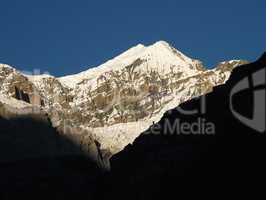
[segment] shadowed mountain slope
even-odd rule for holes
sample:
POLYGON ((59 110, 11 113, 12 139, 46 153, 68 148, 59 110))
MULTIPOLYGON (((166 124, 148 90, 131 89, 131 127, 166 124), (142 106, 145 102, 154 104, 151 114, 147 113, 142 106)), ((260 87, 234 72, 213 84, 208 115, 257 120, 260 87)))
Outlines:
MULTIPOLYGON (((162 120, 140 136, 131 147, 131 144, 122 152, 114 156, 111 162, 113 171, 111 176, 116 179, 116 184, 110 189, 110 193, 115 194, 115 188, 119 188, 124 195, 131 193, 129 199, 150 199, 178 197, 182 194, 210 195, 214 192, 216 196, 240 192, 251 192, 253 187, 257 190, 261 189, 260 181, 265 181, 265 165, 264 163, 266 139, 265 131, 262 133, 251 128, 240 121, 233 115, 230 106, 230 95, 232 90, 239 82, 247 77, 251 77, 254 73, 260 71, 262 78, 264 72, 264 83, 257 88, 265 91, 265 79, 266 55, 265 53, 257 62, 235 68, 228 82, 224 85, 216 87, 213 92, 196 99, 183 103, 179 108, 165 114, 162 120), (215 127, 214 133, 208 135, 207 129, 195 132, 195 128, 188 133, 175 126, 177 120, 179 125, 188 124, 192 127, 199 122, 201 118, 201 125, 212 123, 215 127), (188 111, 201 109, 203 98, 206 102, 205 112, 198 112, 195 114, 184 114, 183 110, 188 111), (174 132, 164 128, 167 124, 171 124, 175 128, 174 132)), ((254 88, 248 88, 232 96, 232 101, 233 109, 247 117, 252 118, 252 110, 255 105, 253 96, 254 88)), ((260 81, 255 78, 254 82, 260 81)))
MULTIPOLYGON (((164 199, 177 198, 186 192, 186 195, 195 194, 199 197, 203 194, 208 195, 215 193, 214 197, 231 192, 249 192, 254 185, 258 190, 264 185, 259 183, 265 180, 265 166, 264 162, 265 154, 265 135, 249 127, 234 117, 230 108, 230 93, 239 81, 251 76, 256 72, 266 68, 266 53, 256 62, 235 68, 229 81, 224 85, 214 88, 213 92, 203 96, 206 101, 206 111, 190 115, 185 114, 179 109, 175 109, 165 114, 158 124, 156 124, 144 133, 131 145, 111 159, 112 172, 104 174, 89 160, 81 155, 83 151, 78 144, 58 133, 51 126, 46 116, 30 116, 9 120, 0 118, 1 148, 1 158, 6 162, 0 162, 0 195, 5 199, 10 199, 10 196, 21 197, 28 194, 39 193, 38 198, 47 196, 60 199, 65 198, 107 199, 164 199), (198 134, 186 133, 176 126, 177 119, 179 124, 197 124, 201 118, 200 124, 214 123, 214 132, 209 132, 204 128, 200 128, 198 134), (7 162, 10 157, 19 155, 34 155, 15 162, 7 162), (54 153, 67 150, 79 153, 74 155, 54 153), (170 124, 175 130, 163 129, 170 124)), ((254 105, 253 88, 235 94, 232 99, 233 109, 251 119, 254 105)), ((182 104, 179 108, 185 110, 201 110, 202 97, 182 104)), ((254 89, 265 90, 265 83, 254 89)))
POLYGON ((11 199, 25 196, 41 197, 35 195, 39 193, 43 199, 46 196, 52 196, 60 199, 73 198, 79 195, 92 199, 96 189, 96 184, 103 174, 100 168, 85 154, 81 148, 70 139, 56 131, 51 125, 48 118, 44 115, 38 114, 36 115, 26 115, 22 117, 17 117, 9 119, 0 118, 0 199, 11 199))

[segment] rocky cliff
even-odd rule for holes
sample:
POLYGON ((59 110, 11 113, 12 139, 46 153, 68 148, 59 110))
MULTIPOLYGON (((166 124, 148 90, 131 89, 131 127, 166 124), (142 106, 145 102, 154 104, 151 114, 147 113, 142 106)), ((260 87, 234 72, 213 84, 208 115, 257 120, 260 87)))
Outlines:
POLYGON ((51 122, 52 127, 62 134, 64 134, 87 151, 91 140, 96 142, 100 153, 104 160, 108 161, 111 156, 119 152, 138 137, 140 133, 148 129, 152 124, 156 123, 161 119, 165 112, 174 108, 184 102, 212 91, 214 87, 225 83, 230 76, 232 70, 246 61, 234 60, 220 63, 215 69, 206 69, 200 61, 188 57, 172 47, 168 43, 161 41, 149 46, 138 45, 111 60, 99 66, 78 74, 59 78, 48 75, 38 75, 34 76, 26 75, 7 65, 0 64, 0 97, 1 107, 16 115, 30 114, 38 112, 45 113, 51 122))

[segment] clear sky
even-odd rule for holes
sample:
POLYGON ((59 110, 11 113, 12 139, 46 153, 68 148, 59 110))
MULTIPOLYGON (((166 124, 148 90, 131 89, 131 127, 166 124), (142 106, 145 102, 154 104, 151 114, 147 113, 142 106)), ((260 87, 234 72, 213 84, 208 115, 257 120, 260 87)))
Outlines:
POLYGON ((21 70, 30 70, 37 68, 57 76, 76 73, 100 64, 139 43, 147 45, 159 40, 165 40, 187 55, 202 60, 206 66, 212 66, 223 60, 240 58, 252 61, 261 55, 266 49, 266 0, 194 0, 176 1, 166 0, 159 1, 153 0, 104 0, 41 0, 0 0, 0 22, 1 26, 0 37, 0 63, 5 63, 15 66, 21 70))

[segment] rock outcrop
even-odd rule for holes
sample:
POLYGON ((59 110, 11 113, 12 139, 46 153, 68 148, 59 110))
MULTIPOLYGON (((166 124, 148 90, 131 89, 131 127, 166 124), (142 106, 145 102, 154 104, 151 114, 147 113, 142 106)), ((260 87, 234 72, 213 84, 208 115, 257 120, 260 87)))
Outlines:
POLYGON ((124 149, 128 144, 133 143, 140 133, 148 129, 152 124, 156 123, 161 119, 165 112, 174 108, 184 102, 212 91, 215 86, 223 84, 227 81, 233 68, 246 62, 237 60, 220 63, 217 68, 209 70, 204 67, 200 61, 188 57, 175 49, 165 42, 160 41, 150 46, 139 45, 130 49, 117 57, 96 68, 93 68, 79 74, 58 78, 47 75, 30 76, 23 74, 8 65, 0 65, 0 95, 6 107, 14 113, 26 113, 40 111, 46 113, 50 120, 53 127, 64 134, 68 134, 71 140, 82 145, 85 150, 92 140, 98 142, 97 151, 101 152, 104 163, 115 154, 124 149), (18 100, 13 106, 10 99, 18 100), (20 109, 23 101, 24 108, 20 109))
MULTIPOLYGON (((265 135, 250 128, 232 116, 229 106, 228 98, 232 88, 240 79, 251 76, 255 72, 266 67, 265 56, 257 62, 239 67, 235 69, 227 84, 215 88, 213 92, 203 96, 207 103, 206 111, 204 115, 199 114, 185 115, 180 110, 201 109, 201 99, 196 99, 183 103, 179 108, 166 113, 159 123, 154 125, 148 130, 140 135, 132 145, 128 145, 123 151, 115 155, 111 160, 112 169, 110 173, 102 174, 98 167, 83 157, 76 156, 72 157, 66 152, 65 157, 40 157, 8 163, 0 163, 0 185, 2 190, 1 194, 4 199, 16 198, 31 194, 33 190, 44 196, 63 198, 110 199, 166 199, 176 196, 196 197, 207 196, 212 198, 216 195, 238 195, 244 191, 252 194, 259 189, 263 191, 263 185, 265 166, 264 161, 265 135), (197 123, 199 117, 207 118, 205 122, 214 122, 216 129, 214 134, 208 135, 182 134, 179 129, 173 130, 178 132, 164 132, 160 127, 168 126, 168 122, 173 125, 177 119, 191 125, 197 123)), ((66 144, 74 150, 81 148, 71 139, 58 134, 56 130, 50 126, 43 126, 38 122, 27 119, 26 126, 18 121, 8 121, 0 118, 0 129, 1 137, 4 132, 9 139, 5 141, 5 146, 10 148, 3 149, 4 145, 0 146, 3 157, 7 149, 11 150, 9 155, 16 153, 15 155, 21 154, 22 147, 17 149, 18 142, 22 132, 32 151, 39 151, 39 146, 45 149, 46 144, 51 147, 55 146, 53 137, 57 138, 58 146, 66 144), (22 127, 26 130, 32 130, 32 135, 25 131, 21 132, 22 127), (49 138, 45 143, 43 137, 49 138)), ((249 90, 234 98, 238 99, 233 105, 248 115, 250 94, 249 90)), ((10 98, 6 103, 10 102, 19 109, 26 108, 29 104, 10 98)), ((93 152, 98 152, 100 144, 96 140, 89 149, 93 152)), ((1 103, 7 100, 1 99, 1 103)))
POLYGON ((116 155, 111 159, 112 171, 108 186, 112 186, 101 197, 101 199, 108 199, 113 196, 117 199, 122 199, 126 194, 128 199, 168 199, 179 196, 192 197, 203 195, 212 198, 216 195, 229 195, 243 193, 249 193, 253 195, 255 191, 263 191, 260 182, 264 181, 265 173, 264 151, 266 142, 265 127, 265 119, 258 119, 264 126, 264 132, 261 132, 259 122, 256 127, 252 127, 240 120, 233 114, 231 105, 242 115, 250 119, 256 119, 256 116, 252 116, 253 110, 257 106, 265 113, 265 109, 263 110, 263 103, 265 108, 265 101, 260 105, 253 105, 253 93, 257 91, 264 91, 264 99, 266 87, 265 83, 266 61, 266 55, 263 55, 258 61, 236 68, 226 84, 217 87, 210 93, 184 103, 177 108, 166 113, 159 123, 155 125, 141 135, 132 145, 128 145, 124 150, 116 155), (244 88, 242 92, 235 94, 231 97, 232 90, 240 82, 249 77, 253 77, 254 82, 259 83, 257 86, 244 88), (192 114, 185 113, 182 111, 201 110, 202 101, 206 102, 205 111, 192 114), (208 132, 208 125, 215 128, 215 132, 208 132), (120 194, 119 198, 116 192, 116 188, 119 188, 120 194), (181 125, 186 125, 189 129, 182 129, 181 125), (260 73, 259 78, 253 75, 260 73), (133 187, 135 193, 131 193, 133 187))

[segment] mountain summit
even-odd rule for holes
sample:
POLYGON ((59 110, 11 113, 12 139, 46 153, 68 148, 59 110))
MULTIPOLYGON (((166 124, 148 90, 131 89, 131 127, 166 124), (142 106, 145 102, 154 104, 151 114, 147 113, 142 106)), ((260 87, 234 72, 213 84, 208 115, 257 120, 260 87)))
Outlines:
POLYGON ((25 75, 7 65, 0 65, 0 108, 6 112, 0 112, 6 117, 22 115, 28 115, 36 111, 44 113, 48 116, 53 127, 63 134, 70 134, 74 141, 84 148, 84 151, 91 151, 88 147, 93 143, 97 144, 99 156, 95 158, 96 162, 106 163, 111 156, 121 151, 127 145, 133 142, 141 133, 160 120, 166 111, 173 109, 183 102, 210 92, 215 86, 226 83, 234 67, 243 64, 243 61, 236 60, 220 63, 216 69, 207 70, 200 61, 187 57, 164 41, 160 41, 150 46, 138 45, 99 66, 77 74, 58 78, 46 75, 33 76, 25 75))
POLYGON ((191 75, 196 74, 199 69, 203 71, 203 67, 200 61, 195 60, 191 59, 172 47, 168 43, 163 41, 160 41, 146 47, 144 45, 140 44, 134 47, 133 47, 116 57, 97 67, 88 70, 79 74, 63 77, 59 80, 69 87, 74 87, 76 83, 85 79, 89 79, 111 70, 120 70, 126 66, 128 66, 137 61, 137 60, 142 62, 138 64, 137 69, 146 70, 155 70, 161 73, 167 73, 171 72, 172 68, 175 67, 175 70, 179 70, 183 73, 183 77, 191 75))

